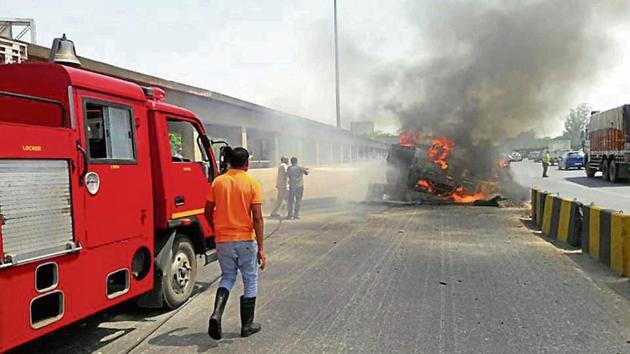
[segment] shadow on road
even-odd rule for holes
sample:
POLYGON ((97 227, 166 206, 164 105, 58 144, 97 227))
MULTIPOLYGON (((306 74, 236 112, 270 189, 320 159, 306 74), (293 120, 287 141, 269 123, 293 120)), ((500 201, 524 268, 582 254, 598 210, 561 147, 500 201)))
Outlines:
MULTIPOLYGON (((9 352, 11 354, 49 353, 51 354, 82 353, 98 352, 104 347, 111 343, 124 337, 133 337, 140 328, 149 329, 160 325, 160 321, 155 318, 171 312, 164 309, 152 309, 137 307, 135 298, 128 301, 97 313, 82 320, 25 344, 9 352)), ((197 281, 193 295, 203 292, 213 284, 216 280, 208 282, 197 281)), ((209 339, 206 334, 205 339, 209 339)))
POLYGON ((9 352, 13 354, 42 353, 62 354, 69 353, 86 353, 97 352, 101 348, 118 339, 132 334, 137 328, 136 323, 155 321, 150 317, 160 315, 160 310, 137 308, 134 302, 130 301, 100 312, 87 318, 32 341, 9 352))
MULTIPOLYGON (((155 345, 171 347, 186 347, 197 346, 197 353, 204 353, 209 351, 210 349, 218 347, 218 343, 210 338, 207 333, 178 334, 177 332, 182 332, 188 328, 176 328, 149 340, 149 343, 155 345)), ((222 343, 230 343, 230 340, 223 340, 222 343)), ((231 336, 225 336, 228 338, 231 336)))
POLYGON ((630 185, 625 181, 622 183, 613 183, 604 181, 600 178, 591 178, 584 176, 582 177, 569 177, 564 179, 569 182, 570 182, 591 188, 615 187, 625 187, 630 185))

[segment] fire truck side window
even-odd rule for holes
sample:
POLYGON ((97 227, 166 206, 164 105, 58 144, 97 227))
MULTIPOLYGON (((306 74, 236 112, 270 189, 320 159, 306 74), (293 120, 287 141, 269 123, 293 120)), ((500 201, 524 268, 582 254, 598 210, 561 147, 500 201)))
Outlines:
POLYGON ((92 102, 85 102, 86 130, 88 146, 90 159, 103 160, 128 161, 132 162, 135 161, 135 149, 132 116, 130 108, 123 107, 92 102))
POLYGON ((189 122, 169 119, 168 122, 168 128, 172 159, 173 162, 207 162, 208 158, 199 138, 199 133, 193 124, 189 122))

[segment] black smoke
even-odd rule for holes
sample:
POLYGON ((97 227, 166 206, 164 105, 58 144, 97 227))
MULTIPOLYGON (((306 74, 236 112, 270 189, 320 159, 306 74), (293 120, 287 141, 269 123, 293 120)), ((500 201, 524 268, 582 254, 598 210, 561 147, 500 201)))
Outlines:
POLYGON ((496 145, 503 139, 540 125, 543 120, 558 119, 558 111, 576 100, 575 92, 592 82, 606 67, 617 59, 611 48, 610 29, 619 23, 628 12, 630 2, 609 0, 518 0, 480 1, 430 0, 432 1, 409 1, 409 18, 417 30, 417 58, 410 58, 374 76, 374 84, 392 93, 385 99, 376 99, 381 109, 394 113, 399 119, 403 129, 449 136, 461 145, 470 146, 490 143, 496 145))

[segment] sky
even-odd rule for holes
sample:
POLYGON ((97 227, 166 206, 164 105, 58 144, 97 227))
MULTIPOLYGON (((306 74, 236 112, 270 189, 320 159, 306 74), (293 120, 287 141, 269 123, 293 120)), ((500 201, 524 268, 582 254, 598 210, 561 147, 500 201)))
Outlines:
MULTIPOLYGON (((144 73, 211 90, 333 125, 335 121, 333 14, 332 0, 210 0, 206 1, 118 0, 100 1, 70 0, 64 1, 0 0, 0 17, 18 17, 35 18, 38 44, 48 46, 63 33, 75 42, 79 55, 144 73)), ((371 87, 366 94, 366 79, 374 68, 422 55, 431 48, 418 48, 417 27, 412 24, 406 12, 408 0, 338 0, 338 8, 340 41, 342 118, 344 127, 348 128, 351 120, 376 120, 376 128, 396 133, 398 126, 396 120, 373 118, 365 108, 371 98, 378 94, 379 87, 371 87)), ((543 135, 561 134, 563 114, 572 106, 586 101, 596 109, 604 109, 630 102, 630 49, 625 38, 626 28, 623 24, 609 30, 616 43, 612 51, 601 55, 613 55, 620 59, 587 87, 581 87, 569 105, 557 108, 541 126, 534 127, 543 135)))

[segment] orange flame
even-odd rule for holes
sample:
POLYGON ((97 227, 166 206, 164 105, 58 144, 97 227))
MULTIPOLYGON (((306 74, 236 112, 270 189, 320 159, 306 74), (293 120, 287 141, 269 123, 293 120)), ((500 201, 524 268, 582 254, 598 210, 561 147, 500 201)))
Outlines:
POLYGON ((467 204, 473 203, 478 200, 482 200, 487 198, 487 194, 483 192, 471 193, 467 192, 463 187, 459 187, 448 197, 456 203, 467 204))
POLYGON ((464 187, 457 187, 453 192, 449 193, 438 193, 435 183, 433 181, 425 179, 420 179, 417 183, 418 187, 428 193, 437 195, 444 198, 452 201, 459 204, 470 204, 478 200, 488 199, 487 198, 489 194, 483 190, 476 193, 471 193, 466 191, 464 187))
POLYGON ((448 164, 445 159, 449 156, 451 148, 455 145, 452 141, 445 137, 439 138, 433 138, 432 145, 427 152, 429 159, 434 163, 440 166, 441 169, 444 170, 448 169, 448 164))
POLYGON ((421 144, 420 143, 420 137, 418 133, 411 132, 407 131, 404 131, 400 133, 399 137, 399 141, 400 145, 410 147, 421 144))
POLYGON ((417 182, 418 186, 424 190, 429 193, 435 193, 436 189, 432 181, 426 179, 422 179, 417 182))

